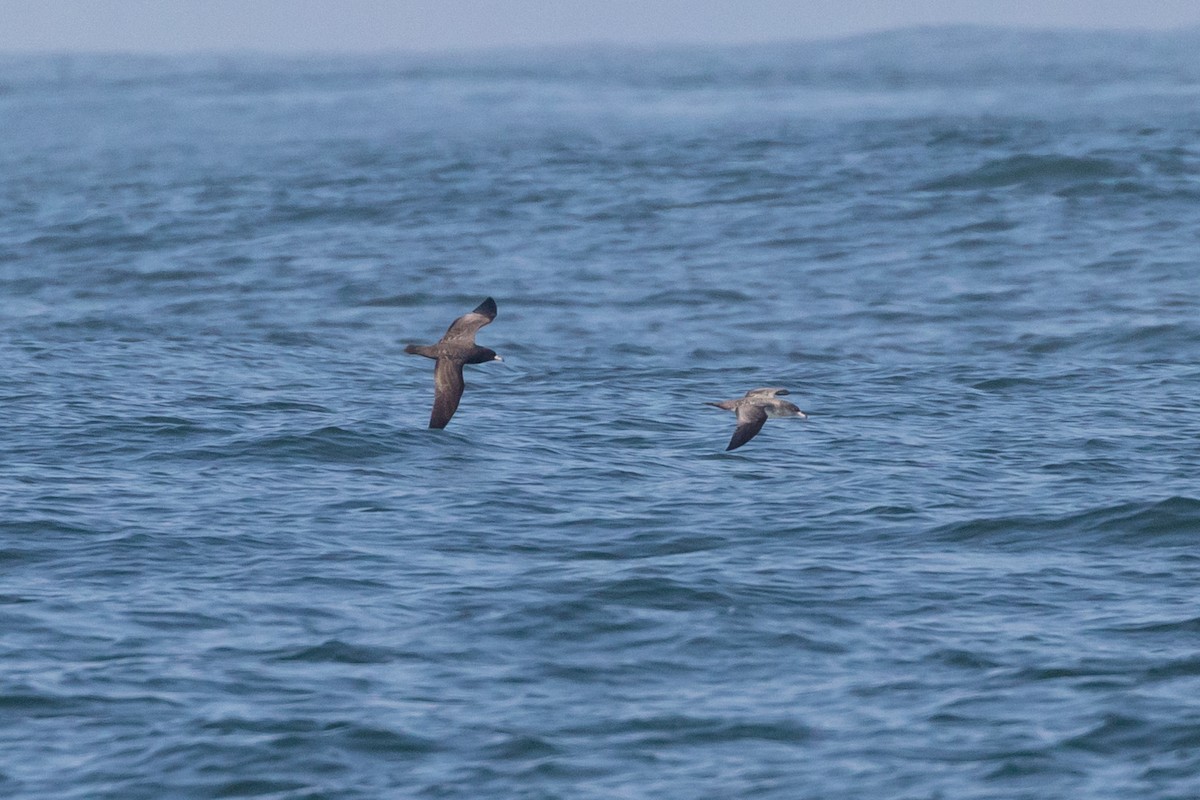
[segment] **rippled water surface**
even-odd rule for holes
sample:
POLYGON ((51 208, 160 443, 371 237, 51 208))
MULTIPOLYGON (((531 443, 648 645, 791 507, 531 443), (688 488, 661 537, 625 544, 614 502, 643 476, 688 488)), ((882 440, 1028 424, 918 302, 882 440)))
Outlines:
POLYGON ((1200 795, 1200 414, 1200 74, 1193 37, 929 31, 823 44, 715 50, 561 52, 357 59, 9 57, 0 61, 0 445, 0 793, 9 798, 994 798, 1193 798, 1200 795), (428 431, 432 362, 403 354, 491 295, 500 314, 478 337, 506 360, 469 368, 463 404, 446 431, 428 431), (725 453, 734 417, 705 405, 762 385, 786 386, 810 420, 773 420, 745 448, 725 453))

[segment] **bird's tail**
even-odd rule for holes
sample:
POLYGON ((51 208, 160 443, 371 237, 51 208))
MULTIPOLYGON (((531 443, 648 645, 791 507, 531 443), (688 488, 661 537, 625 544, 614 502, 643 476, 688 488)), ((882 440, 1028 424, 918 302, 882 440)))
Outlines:
POLYGON ((413 354, 436 359, 437 357, 433 347, 420 345, 410 344, 405 347, 405 352, 409 354, 413 354))

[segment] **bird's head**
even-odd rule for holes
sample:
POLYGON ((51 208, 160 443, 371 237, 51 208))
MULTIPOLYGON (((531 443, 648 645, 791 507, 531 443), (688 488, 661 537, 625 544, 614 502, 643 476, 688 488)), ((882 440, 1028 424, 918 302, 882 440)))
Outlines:
POLYGON ((493 349, 479 346, 475 346, 467 355, 464 363, 479 364, 491 361, 504 361, 493 349))

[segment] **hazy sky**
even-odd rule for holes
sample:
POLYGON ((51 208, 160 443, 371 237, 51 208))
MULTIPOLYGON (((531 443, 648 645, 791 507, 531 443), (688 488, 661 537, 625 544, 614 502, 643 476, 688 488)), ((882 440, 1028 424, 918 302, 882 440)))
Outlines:
POLYGON ((820 38, 915 25, 966 23, 1051 28, 1171 28, 1200 25, 1200 0, 405 0, 403 0, 0 0, 0 51, 98 51, 171 52, 204 50, 321 51, 430 50, 586 42, 650 43, 659 42, 743 42, 820 38))

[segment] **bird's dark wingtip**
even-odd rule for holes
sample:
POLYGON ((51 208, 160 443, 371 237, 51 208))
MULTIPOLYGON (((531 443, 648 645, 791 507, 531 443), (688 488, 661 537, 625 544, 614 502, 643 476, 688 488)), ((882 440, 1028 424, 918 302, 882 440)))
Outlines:
POLYGON ((489 296, 477 307, 474 309, 473 313, 481 314, 490 318, 494 318, 497 313, 497 306, 493 298, 489 296))

